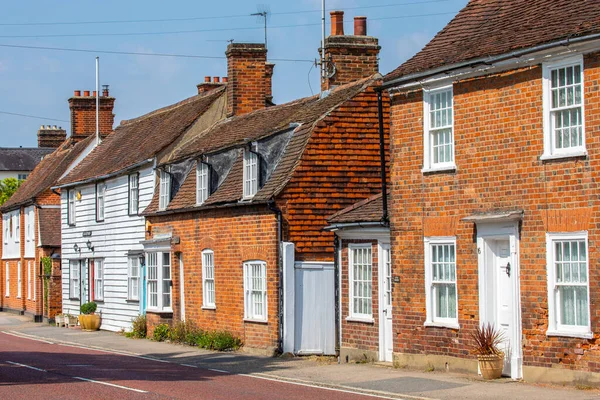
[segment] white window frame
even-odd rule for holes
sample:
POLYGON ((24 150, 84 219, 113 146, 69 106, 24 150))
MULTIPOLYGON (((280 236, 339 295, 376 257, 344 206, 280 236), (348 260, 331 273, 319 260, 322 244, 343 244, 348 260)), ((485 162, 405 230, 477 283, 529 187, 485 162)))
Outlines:
POLYGON ((69 299, 80 299, 80 266, 81 260, 69 260, 69 299))
POLYGON ((10 216, 3 216, 3 220, 4 234, 3 242, 6 246, 8 244, 8 240, 10 235, 10 216))
POLYGON ((160 169, 159 172, 159 210, 165 210, 168 206, 171 200, 170 195, 171 197, 171 175, 168 171, 160 169))
POLYGON ((259 322, 268 322, 268 312, 267 279, 266 275, 267 273, 266 262, 259 260, 250 260, 243 263, 244 287, 244 312, 245 320, 259 322), (262 313, 255 312, 255 308, 256 304, 254 295, 258 295, 263 306, 262 313), (259 266, 261 275, 262 276, 256 277, 252 276, 253 266, 259 266), (262 288, 254 289, 253 279, 260 279, 262 288))
POLYGON ((105 181, 100 183, 96 184, 96 222, 100 222, 104 221, 105 217, 105 207, 106 189, 106 185, 105 181))
POLYGON ((10 296, 10 267, 9 262, 6 262, 5 265, 5 296, 8 297, 10 296))
POLYGON ((148 275, 147 276, 147 309, 152 311, 163 312, 172 312, 172 304, 173 300, 172 291, 172 275, 173 267, 171 264, 171 253, 168 251, 154 251, 146 253, 148 275), (170 303, 167 307, 164 303, 164 295, 168 295, 170 299, 170 303), (169 265, 164 264, 164 254, 168 254, 169 265), (165 277, 164 268, 169 267, 169 276, 165 277), (156 291, 152 291, 150 283, 156 283, 156 291), (154 266, 150 261, 155 255, 156 259, 156 263, 154 266), (164 286, 167 282, 169 289, 168 293, 164 291, 164 286), (153 302, 151 296, 156 294, 156 303, 153 302), (153 267, 157 270, 152 271, 153 267))
POLYGON ((196 204, 199 205, 203 204, 210 195, 210 167, 208 164, 198 161, 196 169, 196 204))
POLYGON ((36 301, 37 301, 37 297, 36 280, 36 271, 35 266, 36 268, 36 263, 34 262, 32 262, 33 269, 32 270, 32 274, 33 292, 33 300, 36 301))
MULTIPOLYGON (((548 329, 546 333, 547 336, 558 336, 584 338, 589 339, 593 338, 593 333, 591 327, 590 293, 589 256, 588 232, 582 232, 558 233, 546 233, 546 240, 547 272, 548 294, 548 329), (555 242, 564 241, 581 241, 582 239, 585 243, 586 249, 587 286, 588 322, 587 326, 564 325, 560 323, 560 319, 558 287, 556 283, 556 270, 554 262, 555 258, 555 242)), ((584 286, 571 284, 567 286, 584 286)))
MULTIPOLYGON (((429 326, 444 327, 454 329, 459 329, 460 327, 458 319, 459 309, 458 282, 458 261, 457 257, 458 253, 456 243, 456 237, 424 237, 424 257, 425 279, 426 305, 426 319, 424 325, 429 326), (455 273, 454 280, 456 299, 456 316, 453 318, 444 318, 436 317, 435 300, 435 296, 434 292, 435 288, 433 277, 432 250, 433 245, 454 245, 454 253, 455 273)), ((439 283, 452 283, 452 281, 439 281, 439 283)))
POLYGON ((247 200, 252 199, 258 191, 259 187, 259 159, 258 154, 249 150, 244 150, 243 161, 243 198, 247 200))
POLYGON ((22 265, 21 261, 18 261, 17 264, 17 285, 18 283, 17 290, 17 298, 21 298, 22 296, 22 265))
POLYGON ((422 172, 427 172, 453 170, 456 170, 455 152, 456 142, 454 132, 454 104, 453 85, 447 85, 423 90, 423 126, 424 130, 423 137, 423 150, 424 154, 422 172), (433 159, 432 138, 431 140, 432 130, 430 120, 431 102, 434 95, 446 91, 450 92, 452 98, 451 105, 452 120, 450 125, 451 133, 452 160, 448 162, 433 163, 433 159))
MULTIPOLYGON (((541 160, 571 157, 583 156, 587 155, 586 145, 585 114, 585 88, 583 55, 577 55, 575 56, 542 64, 543 114, 544 152, 540 158, 541 160), (551 103, 552 104, 551 70, 558 69, 576 65, 580 65, 581 77, 581 104, 582 142, 580 146, 573 147, 565 149, 555 149, 555 142, 554 138, 551 103)), ((576 108, 576 105, 571 107, 564 107, 561 109, 576 108)))
POLYGON ((75 189, 71 189, 67 191, 67 222, 69 226, 75 226, 76 220, 76 194, 75 189))
POLYGON ((32 284, 31 277, 31 261, 27 261, 27 299, 31 299, 31 294, 32 290, 31 286, 32 284))
MULTIPOLYGON (((15 221, 13 225, 14 227, 15 232, 14 235, 14 239, 15 243, 20 243, 20 210, 13 216, 15 220, 15 221)), ((19 250, 20 252, 20 247, 19 250)))
POLYGON ((128 300, 135 301, 139 301, 140 295, 140 275, 141 269, 140 260, 139 256, 129 256, 128 259, 128 300))
POLYGON ((128 214, 134 216, 139 214, 139 173, 135 173, 128 176, 129 191, 128 214))
POLYGON ((202 308, 207 309, 212 309, 216 308, 216 301, 215 278, 214 274, 215 270, 214 265, 214 250, 207 249, 202 251, 201 255, 202 259, 202 282, 203 304, 202 308), (212 283, 212 290, 208 287, 212 283), (212 291, 212 302, 211 300, 211 296, 209 295, 212 291))
POLYGON ((93 266, 94 270, 93 271, 94 286, 93 301, 104 301, 104 259, 93 259, 93 266))
MULTIPOLYGON (((372 323, 374 322, 373 313, 373 256, 372 243, 366 244, 348 244, 348 279, 349 307, 347 320, 372 323), (354 272, 355 260, 355 250, 366 250, 370 256, 369 265, 370 263, 370 275, 367 282, 370 282, 370 287, 371 297, 370 301, 371 305, 371 313, 359 313, 354 310, 354 302, 356 295, 354 291, 355 276, 354 272)), ((363 296, 362 296, 363 299, 369 299, 363 296)), ((360 281, 364 282, 366 281, 362 280, 360 281)))

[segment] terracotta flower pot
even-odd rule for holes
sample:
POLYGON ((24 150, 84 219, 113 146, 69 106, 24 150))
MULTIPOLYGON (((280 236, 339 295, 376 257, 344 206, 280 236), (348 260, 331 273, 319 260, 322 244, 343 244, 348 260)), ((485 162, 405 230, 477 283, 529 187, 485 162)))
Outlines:
POLYGON ((496 379, 501 377, 503 369, 504 353, 499 355, 477 355, 478 359, 479 367, 481 374, 484 379, 496 379))
POLYGON ((100 315, 93 314, 87 315, 82 315, 84 314, 80 315, 79 316, 79 320, 82 330, 87 331, 94 331, 98 330, 101 324, 101 320, 100 315))

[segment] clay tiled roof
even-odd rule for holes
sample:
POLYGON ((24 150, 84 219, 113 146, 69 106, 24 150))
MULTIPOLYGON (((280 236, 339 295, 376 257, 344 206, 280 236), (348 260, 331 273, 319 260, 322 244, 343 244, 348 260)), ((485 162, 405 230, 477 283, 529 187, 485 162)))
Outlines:
POLYGON ((157 110, 136 119, 124 121, 87 157, 68 175, 58 183, 59 186, 71 184, 121 171, 153 157, 163 149, 169 145, 188 129, 215 101, 225 93, 225 87, 210 91, 204 94, 194 96, 176 104, 157 110))
MULTIPOLYGON (((267 201, 279 193, 290 179, 301 158, 316 123, 337 107, 374 84, 382 75, 377 75, 335 88, 325 97, 314 96, 297 100, 293 102, 271 107, 240 116, 230 118, 220 121, 206 131, 199 134, 185 146, 178 149, 159 161, 160 164, 166 164, 234 147, 240 147, 240 154, 224 181, 200 208, 220 204, 238 202, 243 196, 242 146, 250 142, 268 137, 286 130, 293 124, 298 124, 277 165, 269 179, 248 204, 267 201)), ((166 211, 196 208, 195 188, 195 179, 189 177, 196 174, 193 168, 166 211)), ((143 214, 157 213, 158 191, 155 191, 154 198, 143 214)))
POLYGON ((2 212, 11 210, 23 204, 29 203, 34 201, 35 197, 50 189, 64 173, 67 169, 80 154, 95 138, 89 137, 75 144, 72 139, 67 139, 60 147, 50 154, 45 157, 36 167, 15 193, 0 209, 2 212))
POLYGON ((498 55, 564 39, 588 35, 600 32, 600 1, 594 0, 471 0, 422 50, 384 78, 387 81, 410 74, 424 71, 446 65, 450 65, 482 57, 498 55))
POLYGON ((61 247, 61 210, 58 208, 40 208, 38 212, 39 229, 41 246, 48 247, 61 247))
POLYGON ((41 160, 45 156, 53 152, 54 148, 0 148, 0 171, 32 171, 41 160))
POLYGON ((382 194, 381 193, 361 201, 334 214, 328 218, 328 222, 331 224, 357 223, 362 222, 381 222, 383 215, 383 207, 382 194))

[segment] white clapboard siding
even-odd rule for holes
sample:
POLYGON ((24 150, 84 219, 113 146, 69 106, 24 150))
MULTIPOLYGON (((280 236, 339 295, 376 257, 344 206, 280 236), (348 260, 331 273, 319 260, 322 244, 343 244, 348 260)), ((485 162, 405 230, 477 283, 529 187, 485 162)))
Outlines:
POLYGON ((2 215, 2 251, 2 259, 15 259, 20 258, 20 243, 18 237, 17 225, 20 220, 20 210, 18 209, 2 215))
MULTIPOLYGON (((104 301, 98 304, 98 311, 102 313, 102 329, 114 331, 130 330, 132 321, 139 313, 139 302, 127 302, 127 275, 128 264, 127 253, 131 250, 142 250, 143 246, 140 242, 145 239, 145 219, 140 216, 128 216, 128 174, 106 180, 105 205, 104 222, 96 222, 96 210, 95 183, 74 188, 81 191, 81 200, 76 202, 76 226, 67 225, 67 190, 61 190, 62 240, 63 312, 79 314, 79 300, 69 300, 69 260, 84 258, 104 258, 104 301), (76 243, 81 249, 81 255, 75 253, 73 249, 76 243), (90 239, 95 251, 88 250, 86 243, 90 239), (85 231, 91 232, 91 237, 82 237, 85 231)), ((139 171, 139 213, 151 202, 155 182, 153 169, 149 167, 139 171)))

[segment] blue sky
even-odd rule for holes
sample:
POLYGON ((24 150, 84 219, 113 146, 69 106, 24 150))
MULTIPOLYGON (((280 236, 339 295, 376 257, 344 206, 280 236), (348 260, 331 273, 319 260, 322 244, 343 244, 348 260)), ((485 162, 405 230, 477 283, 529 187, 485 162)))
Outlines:
MULTIPOLYGON (((196 84, 202 81, 204 76, 226 76, 225 51, 229 38, 239 42, 264 42, 263 23, 248 15, 264 9, 270 10, 268 37, 268 58, 315 60, 320 42, 320 12, 285 13, 321 9, 321 0, 271 1, 261 0, 257 3, 239 0, 204 1, 192 0, 173 1, 145 0, 62 1, 30 0, 17 2, 3 2, 3 11, 0 17, 0 44, 29 46, 133 52, 200 55, 224 58, 170 58, 127 55, 99 54, 101 65, 101 84, 110 84, 112 96, 116 97, 115 122, 135 117, 160 107, 179 101, 196 93, 196 84), (94 24, 84 22, 131 21, 182 18, 191 20, 94 24), (198 32, 159 34, 164 32, 190 31, 198 32), (49 24, 63 21, 70 24, 49 24), (43 35, 71 35, 47 37, 43 35), (291 27, 286 25, 309 25, 291 27)), ((2 114, 6 112, 32 115, 69 121, 68 100, 75 90, 95 90, 95 54, 0 47, 0 147, 33 147, 37 145, 37 130, 41 124, 54 124, 68 127, 68 122, 28 118, 2 114)), ((379 38, 382 49, 380 55, 380 71, 384 74, 392 70, 418 51, 466 4, 466 0, 328 0, 325 7, 345 10, 345 33, 352 33, 354 16, 365 15, 368 19, 368 34, 379 38)), ((308 62, 276 62, 273 85, 275 103, 280 103, 311 95, 309 79, 314 92, 319 90, 318 71, 308 62)), ((327 34, 330 29, 327 12, 327 34)))

